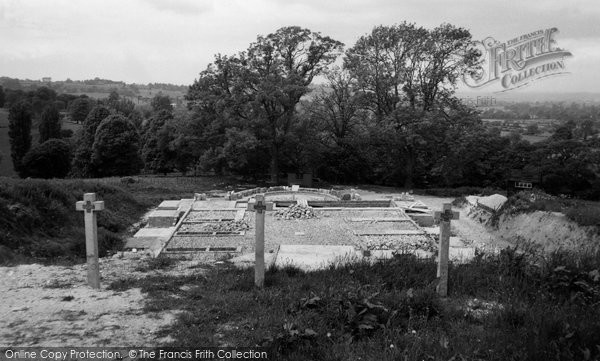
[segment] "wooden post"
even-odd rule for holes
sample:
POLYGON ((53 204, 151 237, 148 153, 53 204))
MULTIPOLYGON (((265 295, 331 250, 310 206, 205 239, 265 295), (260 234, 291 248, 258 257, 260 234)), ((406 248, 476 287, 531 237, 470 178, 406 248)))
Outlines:
POLYGON ((273 209, 273 203, 269 202, 270 203, 265 202, 264 195, 259 194, 254 197, 256 201, 253 206, 250 202, 248 207, 256 212, 255 233, 255 286, 259 288, 264 288, 264 283, 265 266, 264 259, 264 235, 265 215, 265 211, 273 209))
POLYGON ((448 272, 449 250, 449 244, 451 228, 451 219, 459 219, 459 212, 453 212, 451 203, 444 203, 441 212, 435 212, 435 219, 440 222, 439 248, 438 253, 438 263, 437 272, 438 284, 436 288, 439 295, 443 297, 447 297, 448 287, 448 272))
POLYGON ((95 193, 85 193, 83 201, 76 202, 76 210, 80 211, 84 211, 85 233, 86 239, 86 253, 88 270, 87 271, 87 276, 88 284, 92 287, 98 289, 100 288, 100 280, 98 256, 97 220, 96 212, 104 209, 104 201, 96 201, 96 197, 95 193))

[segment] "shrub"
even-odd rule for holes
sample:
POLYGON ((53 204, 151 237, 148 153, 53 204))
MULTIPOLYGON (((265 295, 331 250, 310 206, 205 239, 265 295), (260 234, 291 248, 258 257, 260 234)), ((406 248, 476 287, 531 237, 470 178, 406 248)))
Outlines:
POLYGON ((71 152, 68 143, 62 140, 56 139, 51 139, 35 147, 28 152, 23 159, 23 175, 27 177, 38 178, 63 178, 69 173, 71 160, 71 152))
POLYGON ((567 209, 565 213, 568 218, 573 221, 582 226, 596 226, 600 231, 600 205, 581 205, 577 206, 573 206, 567 209))

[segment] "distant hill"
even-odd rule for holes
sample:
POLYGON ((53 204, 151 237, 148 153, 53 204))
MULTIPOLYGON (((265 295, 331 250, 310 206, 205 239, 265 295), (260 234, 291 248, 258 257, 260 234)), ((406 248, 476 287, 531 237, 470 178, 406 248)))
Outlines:
POLYGON ((65 80, 54 81, 50 78, 44 78, 39 80, 23 79, 18 79, 0 76, 0 83, 5 89, 22 90, 34 90, 40 87, 45 86, 53 89, 59 94, 64 93, 78 95, 85 94, 93 98, 105 98, 113 90, 118 92, 122 96, 147 102, 154 96, 160 93, 171 97, 174 101, 178 103, 182 101, 188 89, 188 85, 180 85, 164 83, 158 83, 138 84, 136 83, 128 84, 124 82, 97 78, 85 80, 73 80, 69 79, 65 80))
POLYGON ((555 92, 530 92, 508 91, 503 93, 483 92, 457 92, 457 96, 460 98, 475 98, 479 96, 482 98, 493 98, 497 101, 510 102, 564 102, 569 103, 573 102, 580 103, 591 103, 600 104, 600 93, 584 92, 565 93, 555 92))

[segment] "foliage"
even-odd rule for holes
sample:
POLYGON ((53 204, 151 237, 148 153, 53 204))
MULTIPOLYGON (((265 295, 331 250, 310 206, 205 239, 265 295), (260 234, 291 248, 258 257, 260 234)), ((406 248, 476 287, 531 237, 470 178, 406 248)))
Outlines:
POLYGON ((6 98, 5 91, 4 93, 4 89, 0 84, 0 108, 3 108, 5 104, 6 98))
POLYGON ((131 100, 127 98, 122 98, 116 90, 112 90, 109 96, 106 101, 106 106, 112 109, 116 112, 126 117, 134 116, 135 110, 135 103, 131 100))
POLYGON ((90 177, 94 173, 93 171, 91 162, 92 152, 96 131, 100 123, 111 114, 108 108, 100 105, 93 108, 85 119, 82 131, 78 134, 76 142, 76 147, 73 158, 72 174, 77 177, 90 177))
POLYGON ((110 176, 120 176, 138 174, 143 167, 143 163, 139 155, 139 149, 140 137, 134 125, 127 119, 120 115, 111 115, 100 122, 95 133, 91 159, 92 169, 92 173, 97 176, 103 177, 110 176))
MULTIPOLYGON (((481 56, 472 46, 471 35, 468 30, 448 24, 429 29, 405 22, 396 25, 375 27, 370 33, 359 38, 344 54, 342 69, 331 66, 341 50, 341 44, 307 29, 286 27, 266 36, 261 36, 244 52, 231 56, 218 55, 190 88, 187 95, 189 113, 177 119, 171 147, 186 166, 197 163, 203 170, 257 177, 264 176, 267 160, 272 181, 276 181, 280 172, 311 172, 328 181, 348 183, 369 183, 424 188, 469 186, 503 188, 511 174, 525 171, 543 176, 541 187, 552 193, 592 199, 600 197, 600 144, 594 136, 597 126, 597 107, 553 105, 551 112, 560 114, 567 121, 546 141, 530 144, 516 131, 507 137, 483 124, 480 113, 456 97, 454 92, 460 76, 475 69, 481 56), (325 76, 326 84, 311 87, 313 76, 325 76), (565 116, 571 109, 584 118, 565 116)), ((549 105, 521 106, 506 106, 524 117, 540 107, 539 117, 549 105)))
POLYGON ((71 150, 68 143, 59 139, 51 139, 29 150, 23 159, 23 177, 42 178, 62 178, 66 177, 70 170, 71 164, 71 150))
POLYGON ((55 138, 61 138, 61 129, 60 116, 59 112, 57 108, 53 106, 46 108, 43 112, 41 116, 39 127, 39 132, 40 136, 39 141, 40 144, 45 142, 50 139, 55 138))
POLYGON ((109 289, 120 291, 137 287, 147 294, 146 311, 185 309, 174 324, 165 330, 174 340, 168 346, 216 345, 215 333, 232 345, 259 345, 267 348, 270 358, 281 360, 326 360, 359 359, 369 360, 478 359, 493 360, 530 359, 593 360, 600 356, 596 334, 600 331, 600 311, 597 307, 600 297, 599 255, 582 255, 559 253, 543 256, 514 249, 509 249, 498 254, 480 254, 472 263, 451 265, 449 276, 449 297, 442 301, 434 291, 435 261, 403 256, 379 262, 360 262, 313 272, 303 272, 290 267, 270 268, 266 274, 264 289, 254 289, 253 269, 240 270, 232 266, 219 265, 185 277, 156 273, 143 278, 126 277, 110 285, 109 289), (237 326, 224 328, 224 324, 237 326))
POLYGON ((31 146, 31 130, 32 116, 29 104, 22 101, 13 105, 12 105, 9 111, 9 135, 11 147, 11 157, 15 171, 21 175, 23 174, 24 170, 22 163, 23 158, 29 150, 31 146))
POLYGON ((102 105, 98 105, 91 110, 83 123, 83 130, 78 134, 76 142, 75 151, 73 158, 73 175, 77 177, 89 177, 93 175, 92 163, 92 148, 94 144, 94 138, 99 124, 110 115, 110 110, 102 105))
POLYGON ((171 171, 174 167, 175 153, 171 146, 174 136, 173 125, 172 127, 173 116, 168 110, 161 110, 156 115, 149 119, 143 135, 143 145, 141 150, 141 154, 146 171, 152 173, 166 173, 171 171))
POLYGON ((600 204, 589 204, 583 205, 569 207, 566 211, 565 214, 569 219, 582 226, 589 226, 596 227, 597 232, 600 232, 600 204))
POLYGON ((152 98, 151 103, 152 108, 154 112, 158 113, 162 110, 170 112, 174 111, 173 110, 171 98, 167 95, 163 95, 159 93, 152 98))
MULTIPOLYGON (((282 149, 296 119, 296 106, 304 95, 308 93, 310 85, 315 77, 323 73, 327 66, 335 60, 341 48, 341 43, 318 33, 298 27, 285 27, 265 36, 258 36, 257 41, 249 46, 247 51, 231 57, 218 55, 215 59, 193 84, 186 97, 200 116, 209 122, 230 123, 227 125, 248 128, 269 152, 271 179, 277 181, 281 159, 283 158, 282 149)), ((222 143, 206 151, 215 152, 218 147, 222 147, 222 143)), ((220 135, 225 135, 223 130, 220 135)))
POLYGON ((81 97, 72 101, 69 107, 69 113, 71 120, 77 123, 83 123, 86 118, 94 106, 93 102, 94 101, 87 97, 81 97))

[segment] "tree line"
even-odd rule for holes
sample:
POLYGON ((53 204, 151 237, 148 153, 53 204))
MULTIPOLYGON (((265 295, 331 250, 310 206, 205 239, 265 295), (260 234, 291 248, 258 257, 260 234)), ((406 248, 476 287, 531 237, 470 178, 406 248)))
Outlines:
POLYGON ((260 36, 244 50, 232 55, 218 54, 188 89, 186 107, 171 108, 169 98, 154 97, 151 108, 145 111, 130 106, 116 95, 82 108, 80 116, 74 99, 70 105, 71 116, 84 124, 72 143, 71 176, 87 177, 132 174, 141 171, 159 173, 196 169, 217 174, 234 174, 278 182, 282 174, 308 172, 334 183, 371 183, 411 187, 502 186, 513 170, 529 170, 542 175, 544 186, 553 192, 592 198, 600 196, 599 168, 600 147, 597 135, 579 139, 568 122, 546 141, 532 145, 515 136, 501 137, 499 131, 485 127, 477 110, 465 104, 455 96, 456 84, 464 73, 477 71, 480 55, 473 47, 470 31, 447 23, 430 30, 408 22, 395 25, 376 27, 347 49, 337 40, 301 27, 285 27, 265 36, 260 36))

